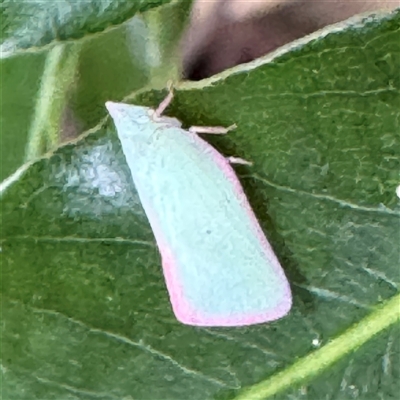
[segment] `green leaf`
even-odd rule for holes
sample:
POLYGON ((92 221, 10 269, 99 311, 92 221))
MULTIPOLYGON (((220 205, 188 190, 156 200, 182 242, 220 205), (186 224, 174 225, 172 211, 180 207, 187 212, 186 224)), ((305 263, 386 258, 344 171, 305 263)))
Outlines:
POLYGON ((138 12, 142 12, 154 7, 170 2, 172 0, 104 0, 100 1, 90 0, 77 0, 71 1, 65 0, 49 1, 45 3, 41 0, 6 0, 1 3, 0 13, 1 26, 0 37, 1 41, 0 50, 3 57, 12 56, 17 50, 24 50, 36 47, 41 47, 51 43, 73 39, 78 39, 90 34, 103 31, 107 28, 120 24, 132 17, 138 12))
MULTIPOLYGON (((224 154, 241 157, 253 162, 253 167, 240 166, 236 169, 248 198, 290 280, 294 297, 293 309, 285 319, 257 326, 223 329, 202 329, 179 324, 171 311, 159 257, 151 230, 139 201, 111 121, 106 119, 80 138, 35 163, 25 166, 1 186, 2 250, 2 350, 3 396, 12 399, 191 399, 274 398, 357 399, 394 398, 398 395, 399 347, 399 244, 400 203, 395 191, 400 182, 398 108, 399 101, 400 11, 331 27, 254 62, 232 69, 203 82, 180 84, 167 114, 181 119, 187 125, 238 125, 238 129, 226 136, 206 138, 224 154)), ((150 91, 130 96, 134 103, 156 106, 166 92, 150 91)))

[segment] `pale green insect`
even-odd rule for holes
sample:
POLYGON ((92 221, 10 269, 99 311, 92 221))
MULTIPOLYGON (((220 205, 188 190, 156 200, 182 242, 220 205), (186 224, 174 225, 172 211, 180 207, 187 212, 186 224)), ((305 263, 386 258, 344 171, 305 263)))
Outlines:
MULTIPOLYGON (((178 320, 185 324, 204 326, 237 326, 261 323, 281 318, 290 310, 292 301, 289 283, 252 210, 228 159, 224 157, 194 132, 226 133, 225 128, 193 128, 185 131, 177 119, 160 116, 172 98, 172 91, 156 111, 146 107, 107 102, 106 106, 114 121, 133 180, 156 239, 161 254, 163 269, 173 309, 178 320)), ((237 162, 244 162, 239 159, 232 160, 237 162)))

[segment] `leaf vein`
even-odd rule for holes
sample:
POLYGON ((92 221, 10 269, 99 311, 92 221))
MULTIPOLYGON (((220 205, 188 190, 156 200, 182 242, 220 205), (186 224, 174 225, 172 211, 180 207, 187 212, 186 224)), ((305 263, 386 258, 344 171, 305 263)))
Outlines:
POLYGON ((89 330, 90 333, 103 335, 109 338, 140 349, 164 360, 169 362, 186 374, 205 380, 218 386, 232 388, 227 383, 215 378, 209 376, 197 370, 185 366, 171 357, 171 356, 154 348, 140 340, 137 342, 118 334, 101 329, 91 327, 87 324, 79 320, 67 316, 57 311, 42 308, 30 307, 34 312, 52 315, 65 318, 70 322, 89 330))
POLYGON ((309 291, 310 293, 314 294, 323 299, 330 300, 335 300, 343 302, 365 309, 371 309, 371 306, 365 304, 358 301, 354 299, 349 296, 338 293, 331 290, 319 288, 314 286, 299 284, 295 285, 299 287, 309 291))
POLYGON ((108 399, 114 400, 118 400, 121 398, 107 393, 94 392, 90 390, 84 389, 80 389, 70 385, 53 381, 34 375, 35 380, 36 379, 40 382, 48 385, 57 387, 62 388, 70 392, 78 395, 82 395, 89 396, 95 398, 99 398, 104 399, 105 395, 108 399))
POLYGON ((396 210, 393 210, 385 206, 381 203, 378 207, 370 207, 362 206, 352 203, 348 201, 336 198, 333 196, 315 193, 312 193, 301 190, 279 185, 257 175, 258 174, 253 174, 255 175, 248 176, 264 183, 269 186, 282 191, 292 193, 297 195, 301 195, 322 200, 329 201, 336 203, 343 207, 353 209, 357 211, 362 211, 387 215, 391 215, 400 216, 400 212, 396 210))
POLYGON ((376 279, 380 279, 387 283, 395 289, 398 289, 398 285, 393 281, 386 276, 384 272, 375 270, 374 269, 363 266, 361 266, 362 271, 363 270, 371 276, 376 279))
POLYGON ((95 243, 102 242, 106 242, 126 244, 144 245, 147 246, 154 247, 154 243, 150 241, 139 240, 131 239, 127 239, 120 237, 115 237, 89 238, 73 236, 57 237, 43 236, 17 235, 16 236, 6 237, 8 238, 1 241, 8 240, 33 240, 37 242, 71 242, 86 243, 95 242, 95 243))
POLYGON ((271 350, 267 350, 253 343, 251 343, 247 341, 239 340, 234 337, 224 333, 215 332, 211 330, 207 329, 203 329, 204 332, 206 332, 211 335, 214 336, 225 339, 225 340, 232 341, 239 344, 256 350, 259 351, 265 355, 269 357, 282 358, 277 354, 271 350))

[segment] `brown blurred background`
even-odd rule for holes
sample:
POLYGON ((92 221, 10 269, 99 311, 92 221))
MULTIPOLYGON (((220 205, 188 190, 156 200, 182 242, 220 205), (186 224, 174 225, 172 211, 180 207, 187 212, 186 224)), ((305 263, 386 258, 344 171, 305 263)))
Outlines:
POLYGON ((182 42, 184 78, 191 80, 199 80, 241 63, 250 61, 296 39, 311 33, 323 27, 346 19, 356 14, 384 10, 389 10, 400 7, 400 1, 357 0, 313 0, 292 1, 282 0, 195 0, 193 7, 190 23, 182 42))

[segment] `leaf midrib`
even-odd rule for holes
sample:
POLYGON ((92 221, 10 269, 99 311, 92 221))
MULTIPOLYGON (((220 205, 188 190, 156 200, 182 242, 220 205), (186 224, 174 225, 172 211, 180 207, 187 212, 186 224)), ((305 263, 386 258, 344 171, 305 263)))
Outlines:
POLYGON ((271 377, 264 380, 242 391, 234 400, 264 400, 269 397, 309 379, 314 376, 321 373, 344 356, 364 344, 374 336, 387 328, 391 325, 400 320, 400 294, 394 296, 340 335, 321 348, 303 357, 287 368, 271 377))

